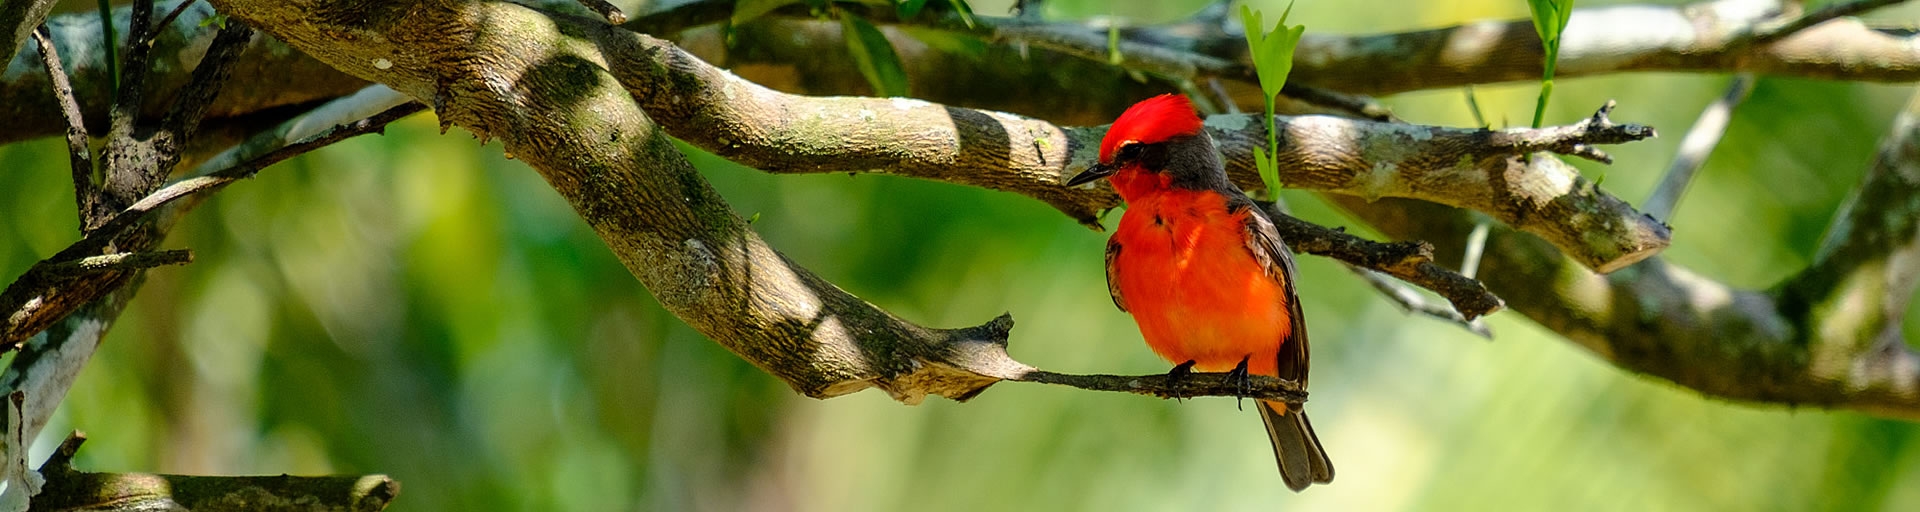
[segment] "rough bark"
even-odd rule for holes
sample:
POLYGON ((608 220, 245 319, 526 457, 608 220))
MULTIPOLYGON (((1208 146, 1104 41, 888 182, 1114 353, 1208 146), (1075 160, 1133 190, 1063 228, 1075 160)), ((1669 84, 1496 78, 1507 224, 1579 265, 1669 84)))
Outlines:
MULTIPOLYGON (((1741 289, 1720 283, 1657 257, 1608 275, 1596 275, 1565 259, 1542 240, 1496 227, 1479 276, 1517 310, 1623 369, 1664 379, 1712 397, 1750 402, 1852 409, 1920 421, 1920 357, 1901 337, 1900 324, 1920 270, 1920 144, 1920 96, 1901 113, 1860 187, 1835 219, 1812 265, 1769 289, 1741 289)), ((1364 202, 1337 197, 1339 203, 1392 236, 1419 237, 1438 241, 1440 254, 1454 254, 1476 222, 1463 212, 1405 201, 1364 202)))
POLYGON ((298 512, 376 512, 384 509, 400 492, 400 483, 384 475, 346 476, 206 476, 89 472, 79 471, 72 466, 72 459, 86 437, 76 431, 39 470, 46 477, 45 489, 31 501, 32 511, 132 512, 141 511, 250 512, 273 511, 298 512))

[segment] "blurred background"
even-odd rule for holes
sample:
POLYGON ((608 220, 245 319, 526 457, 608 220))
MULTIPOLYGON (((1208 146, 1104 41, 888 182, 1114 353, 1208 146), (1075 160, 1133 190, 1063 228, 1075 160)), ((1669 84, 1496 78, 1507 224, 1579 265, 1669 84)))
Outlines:
MULTIPOLYGON (((1339 473, 1335 484, 1295 495, 1282 487, 1256 415, 1223 398, 1174 401, 1007 382, 964 404, 936 398, 909 408, 874 390, 825 401, 806 399, 666 314, 537 174, 460 132, 440 136, 430 115, 416 115, 377 137, 361 137, 275 167, 219 194, 188 217, 165 246, 195 250, 195 264, 155 270, 37 444, 36 462, 73 428, 91 435, 76 464, 85 470, 220 474, 390 473, 405 485, 394 510, 1245 510, 1300 507, 1349 510, 1917 510, 1920 503, 1920 450, 1915 425, 1853 413, 1725 403, 1614 368, 1511 311, 1491 316, 1495 342, 1397 309, 1331 261, 1301 257, 1301 288, 1315 343, 1313 415, 1339 473)), ((876 175, 771 176, 686 148, 703 173, 776 248, 850 291, 925 326, 971 326, 1008 311, 1017 319, 1010 352, 1030 364, 1063 372, 1158 373, 1167 369, 1107 297, 1100 262, 1106 234, 1089 231, 1037 201, 987 190, 876 175)), ((1835 207, 1858 181, 1911 87, 1762 78, 1672 220, 1676 240, 1664 256, 1736 286, 1764 288, 1805 266, 1835 207)), ((1648 195, 1698 111, 1725 90, 1726 75, 1642 74, 1559 80, 1548 123, 1574 122, 1611 97, 1621 103, 1613 119, 1656 125, 1665 137, 1614 148, 1615 166, 1579 165, 1614 193, 1637 203, 1648 195)), ((0 149, 0 274, 10 279, 77 236, 63 144, 51 138, 0 149)), ((1291 15, 1311 33, 1367 33, 1528 16, 1522 0, 1431 2, 1301 0, 1291 15)), ((1047 15, 1171 21, 1201 8, 1205 0, 1108 2, 1055 0, 1047 15)), ((1474 126, 1459 89, 1381 98, 1407 121, 1474 126)), ((1496 127, 1530 120, 1537 83, 1478 87, 1479 104, 1496 127)), ((1301 216, 1327 225, 1354 225, 1309 193, 1284 194, 1301 216)), ((1920 18, 1910 6, 1877 14, 1884 21, 1920 18)), ((979 13, 1005 13, 1003 0, 972 2, 979 13)), ((1254 2, 1273 14, 1283 3, 1254 2)))

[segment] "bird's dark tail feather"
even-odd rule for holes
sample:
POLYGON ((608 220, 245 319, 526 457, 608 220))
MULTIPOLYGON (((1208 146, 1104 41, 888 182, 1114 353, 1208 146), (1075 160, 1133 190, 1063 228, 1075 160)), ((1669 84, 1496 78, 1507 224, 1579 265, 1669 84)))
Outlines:
POLYGON ((1267 429, 1283 480, 1292 491, 1299 492, 1313 484, 1328 484, 1333 479, 1334 470, 1304 411, 1298 408, 1289 409, 1289 405, 1282 402, 1260 401, 1259 406, 1260 414, 1267 429))

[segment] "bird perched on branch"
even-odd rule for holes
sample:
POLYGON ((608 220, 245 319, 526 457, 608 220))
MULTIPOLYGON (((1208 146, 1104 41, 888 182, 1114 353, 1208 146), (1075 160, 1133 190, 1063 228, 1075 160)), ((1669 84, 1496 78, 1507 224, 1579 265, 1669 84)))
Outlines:
MULTIPOLYGON (((1110 294, 1117 307, 1133 316, 1146 341, 1157 354, 1177 365, 1169 375, 1176 378, 1192 371, 1231 371, 1243 378, 1253 373, 1306 383, 1309 365, 1307 330, 1295 289, 1293 258, 1269 218, 1228 179, 1219 155, 1188 99, 1179 95, 1160 95, 1131 106, 1114 122, 1101 143, 1098 162, 1066 182, 1070 187, 1107 177, 1128 206, 1106 248, 1106 269, 1110 294)), ((1294 491, 1333 480, 1333 469, 1302 407, 1281 402, 1259 401, 1256 406, 1266 427, 1285 484, 1294 491)))

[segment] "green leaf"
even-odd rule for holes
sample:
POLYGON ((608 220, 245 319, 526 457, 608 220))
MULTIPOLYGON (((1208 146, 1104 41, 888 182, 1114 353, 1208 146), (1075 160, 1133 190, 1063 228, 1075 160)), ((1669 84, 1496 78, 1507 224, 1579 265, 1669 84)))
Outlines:
POLYGON ((1108 38, 1107 42, 1109 54, 1108 55, 1108 64, 1118 66, 1124 62, 1124 58, 1119 49, 1119 38, 1118 25, 1110 25, 1108 28, 1108 38))
POLYGON ((1277 133, 1274 121, 1274 104, 1290 74, 1294 53, 1304 33, 1305 26, 1288 26, 1286 22, 1292 8, 1290 2, 1273 31, 1266 30, 1261 13, 1244 4, 1241 16, 1255 69, 1255 73, 1264 96, 1264 113, 1263 124, 1267 131, 1268 143, 1266 149, 1256 148, 1256 162, 1258 170, 1269 191, 1269 197, 1276 197, 1281 184, 1279 180, 1276 161, 1268 156, 1270 150, 1277 159, 1277 133))
MULTIPOLYGON (((1259 70, 1262 66, 1262 59, 1265 48, 1263 41, 1267 35, 1264 29, 1264 24, 1260 12, 1255 10, 1249 5, 1243 4, 1241 15, 1244 32, 1256 70, 1256 75, 1259 75, 1259 70)), ((1263 92, 1267 92, 1270 98, 1272 93, 1267 91, 1265 76, 1259 76, 1263 92)))
POLYGON ((840 17, 845 41, 857 67, 877 95, 885 97, 906 96, 908 92, 907 76, 899 59, 890 42, 874 25, 854 14, 842 11, 840 17))
POLYGON ((1555 10, 1554 0, 1527 0, 1533 25, 1540 40, 1544 42, 1550 41, 1552 37, 1558 33, 1557 26, 1558 16, 1555 10))
POLYGON ((938 51, 961 56, 973 60, 979 60, 986 57, 989 47, 985 41, 977 37, 964 33, 923 27, 902 25, 896 28, 938 51))
POLYGON ((118 70, 117 38, 112 15, 112 2, 108 0, 98 0, 98 12, 102 26, 103 45, 108 76, 110 102, 117 102, 119 87, 120 74, 118 70))
POLYGON ((1267 195, 1269 199, 1277 197, 1281 186, 1277 169, 1277 162, 1270 157, 1265 149, 1254 147, 1254 155, 1258 173, 1267 191, 1267 195))
POLYGON ((1286 21, 1290 14, 1290 4, 1273 31, 1266 30, 1261 14, 1244 4, 1241 16, 1255 67, 1255 72, 1263 92, 1269 100, 1278 96, 1290 74, 1294 53, 1304 33, 1304 26, 1287 26, 1286 21))
POLYGON ((897 16, 902 20, 907 20, 912 18, 918 14, 924 7, 927 0, 897 0, 896 5, 897 16))
POLYGON ((802 0, 737 0, 729 23, 736 26, 746 23, 781 7, 798 3, 802 0))

